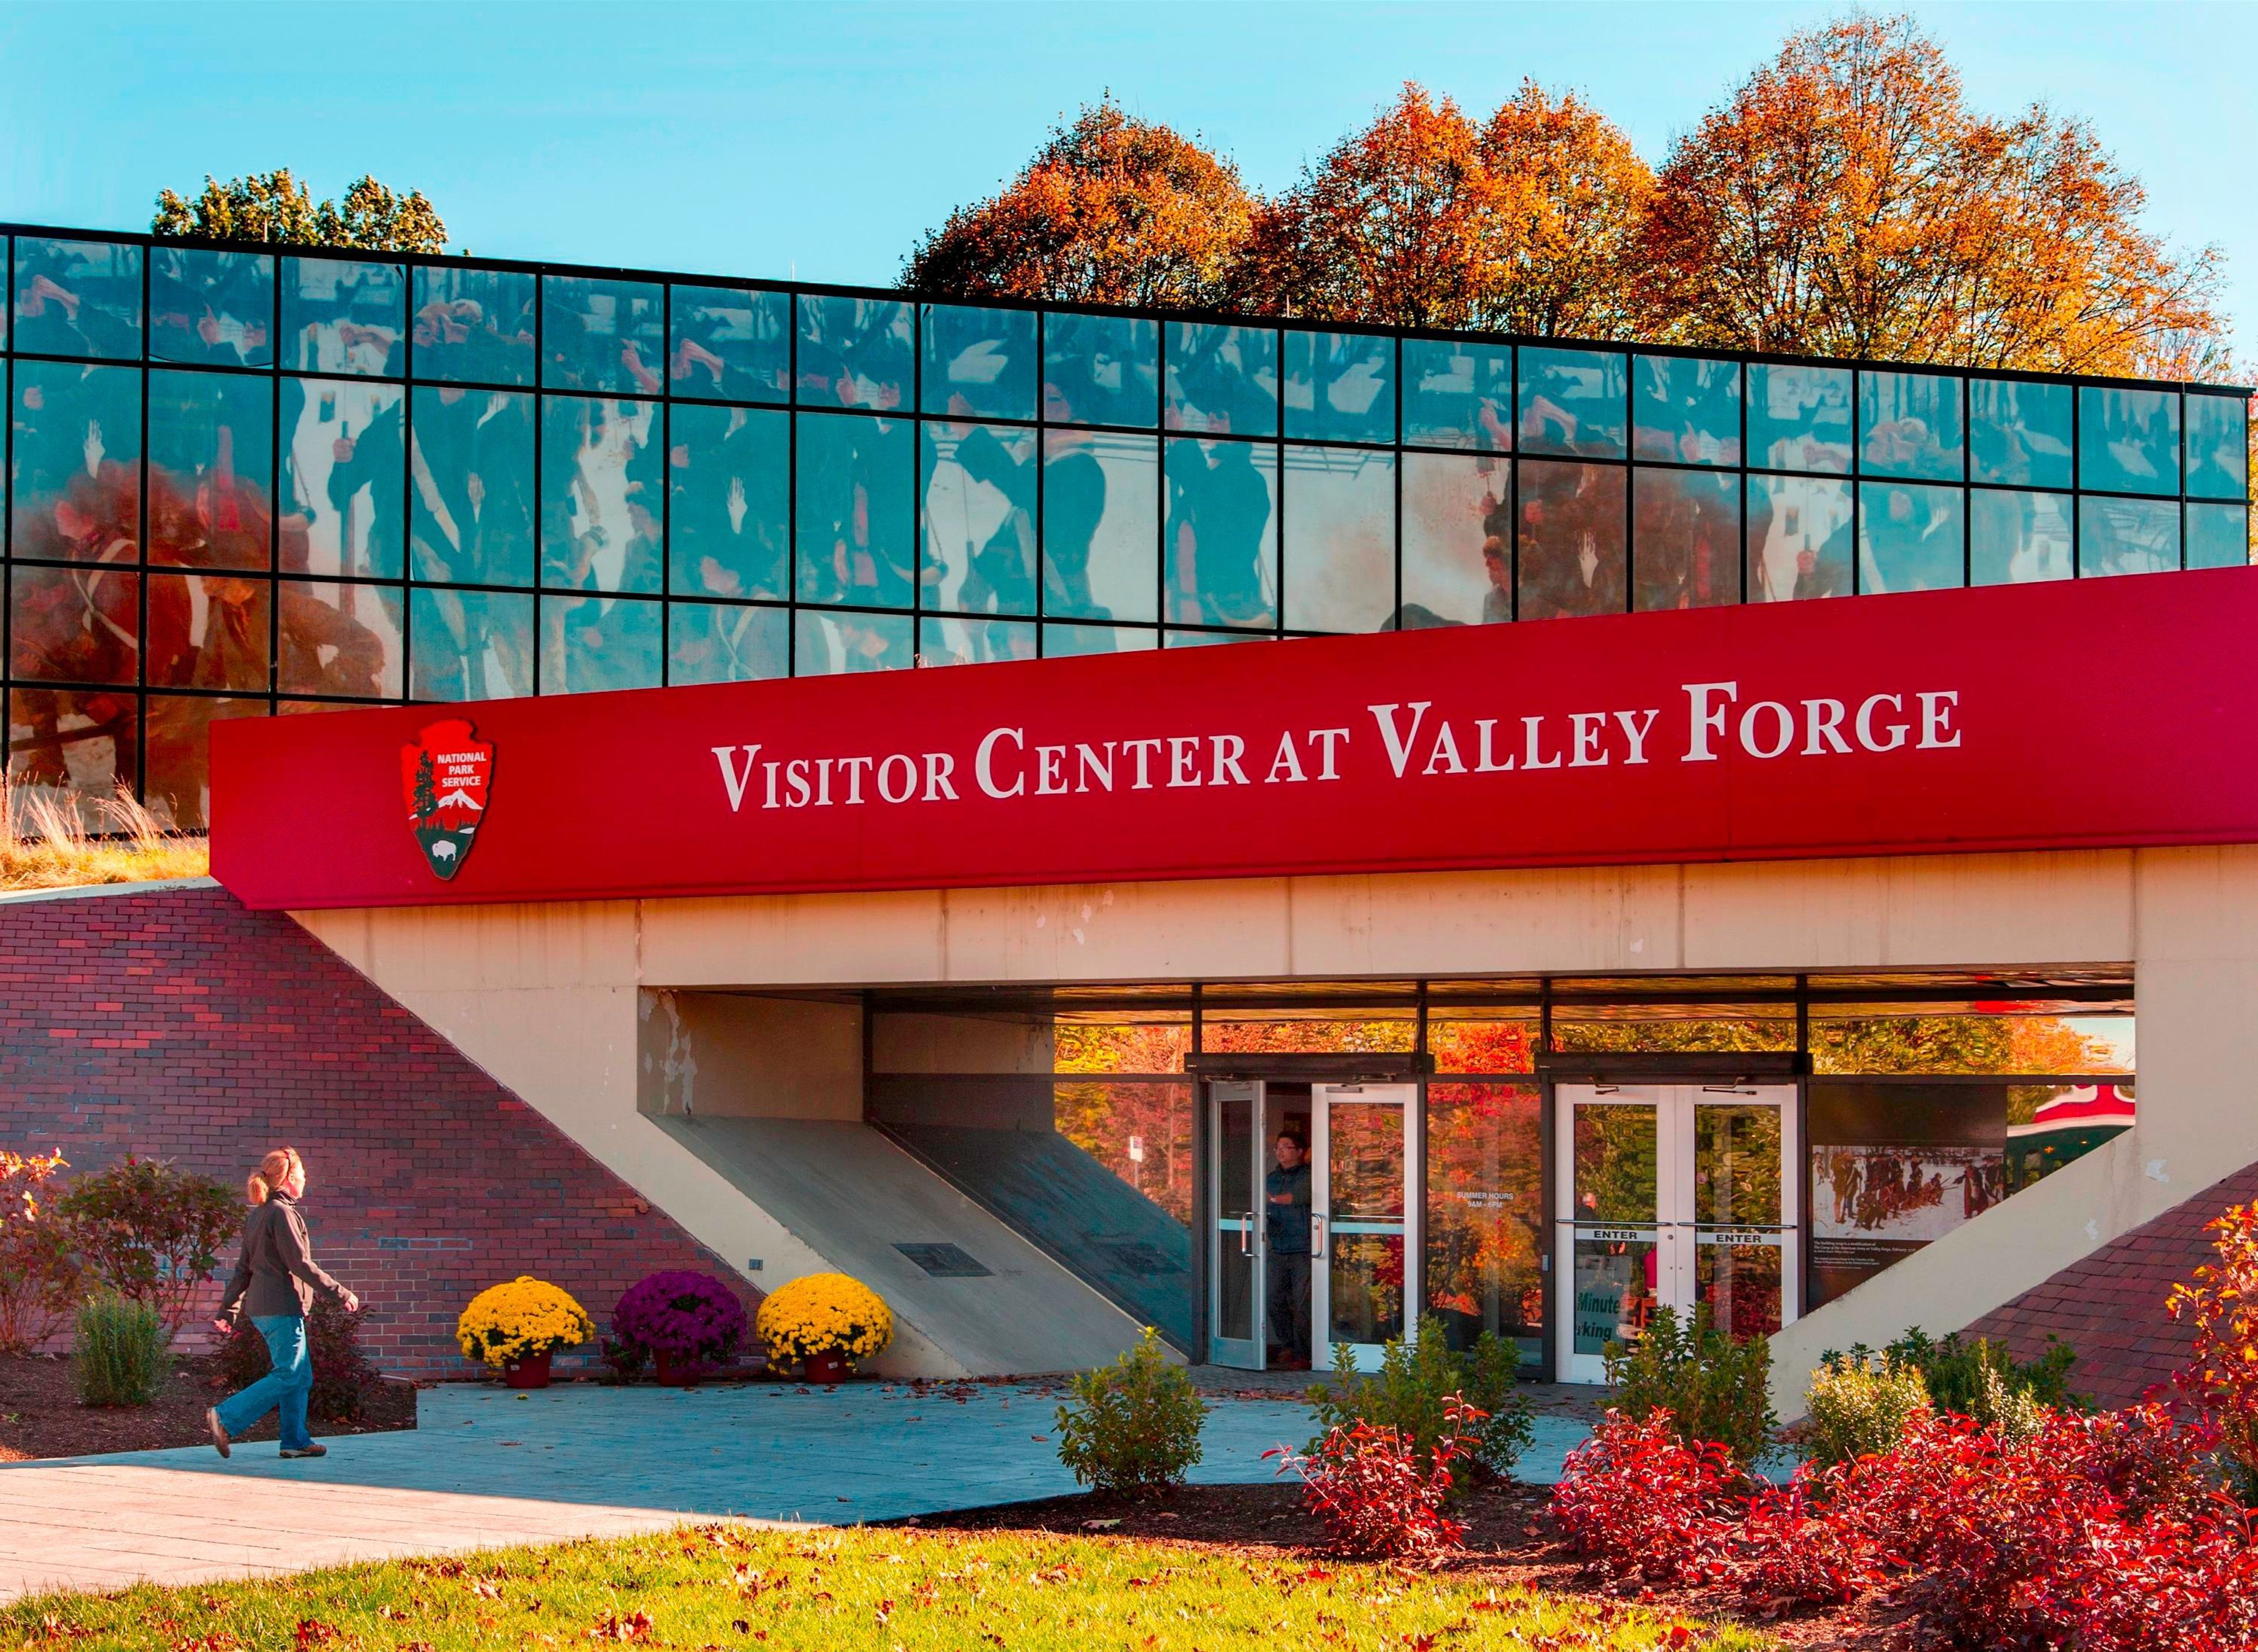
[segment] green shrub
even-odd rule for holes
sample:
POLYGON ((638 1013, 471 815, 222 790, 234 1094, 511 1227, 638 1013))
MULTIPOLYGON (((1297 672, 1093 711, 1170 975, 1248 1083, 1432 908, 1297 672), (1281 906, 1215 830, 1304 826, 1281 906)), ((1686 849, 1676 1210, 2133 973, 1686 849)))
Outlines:
POLYGON ((151 1403, 171 1369, 170 1335, 160 1314, 151 1304, 104 1295, 84 1303, 77 1315, 75 1352, 82 1402, 89 1407, 140 1406, 151 1403))
POLYGON ((1821 1466, 1830 1466, 1895 1449, 1910 1418, 1931 1407, 1928 1393, 1917 1365, 1882 1357, 1861 1359, 1835 1355, 1815 1372, 1806 1394, 1807 1420, 1801 1434, 1811 1460, 1821 1466))
MULTIPOLYGON (((317 1296, 306 1326, 312 1373, 309 1414, 318 1420, 344 1422, 359 1419, 365 1394, 380 1378, 358 1341, 359 1317, 325 1296, 317 1296)), ((265 1339, 247 1317, 238 1320, 233 1333, 216 1351, 215 1372, 230 1391, 240 1389, 265 1375, 272 1365, 265 1339)))
POLYGON ((1771 1444, 1778 1422, 1768 1399, 1769 1343, 1760 1336, 1739 1342, 1713 1326, 1707 1308, 1698 1308, 1689 1321, 1667 1308, 1658 1309, 1644 1336, 1634 1345, 1609 1343, 1604 1352, 1606 1377, 1616 1391, 1615 1407, 1633 1421, 1644 1421, 1658 1409, 1670 1414, 1672 1430, 1685 1444, 1722 1443, 1745 1472, 1771 1444))
POLYGON ((1311 1386, 1306 1394, 1321 1432, 1310 1454, 1333 1429, 1353 1429, 1358 1422, 1395 1430, 1411 1445, 1420 1474, 1431 1472, 1438 1441, 1454 1436, 1472 1443, 1467 1454, 1483 1472, 1506 1478, 1534 1436, 1530 1406, 1518 1386, 1518 1350, 1488 1330, 1463 1355, 1450 1349, 1439 1318, 1423 1315, 1414 1344, 1397 1338, 1383 1344, 1380 1369, 1369 1377, 1360 1374, 1350 1346, 1335 1344, 1333 1383, 1311 1386), (1454 1396, 1488 1414, 1484 1419, 1453 1428, 1445 1413, 1454 1396))
MULTIPOLYGON (((2056 1408, 2084 1408, 2084 1401, 2069 1389, 2069 1375, 2078 1358, 2073 1348, 2050 1335, 2044 1352, 2031 1361, 2018 1361, 2005 1344, 1981 1338, 1964 1340, 1957 1331, 1935 1339, 1916 1326, 1884 1348, 1881 1357, 1890 1364, 1918 1369, 1934 1406, 1942 1412, 1970 1416, 1991 1425, 2011 1396, 2024 1395, 2037 1405, 2056 1408)), ((1861 1362, 1871 1353, 1864 1345, 1853 1345, 1846 1358, 1861 1362)), ((1830 1351, 1822 1358, 1831 1364, 1839 1357, 1830 1351)))
POLYGON ((1189 1468, 1201 1460, 1200 1429, 1208 1410, 1184 1369, 1168 1359, 1154 1327, 1146 1327, 1137 1344, 1111 1365, 1076 1376, 1070 1384, 1076 1405, 1058 1408, 1059 1457, 1078 1482, 1104 1493, 1147 1495, 1181 1485, 1189 1468))
POLYGON ((237 1238, 245 1209, 236 1193, 209 1177, 164 1162, 128 1157, 97 1173, 78 1178, 57 1202, 76 1250, 99 1287, 124 1300, 152 1304, 175 1331, 191 1314, 199 1288, 217 1272, 220 1250, 237 1238))

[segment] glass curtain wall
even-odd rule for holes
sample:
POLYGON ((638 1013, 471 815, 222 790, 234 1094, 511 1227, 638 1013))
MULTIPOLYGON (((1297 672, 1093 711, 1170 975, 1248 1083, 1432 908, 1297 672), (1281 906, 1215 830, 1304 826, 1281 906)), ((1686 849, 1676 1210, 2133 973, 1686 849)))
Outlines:
POLYGON ((99 799, 123 785, 184 826, 204 819, 206 729, 217 718, 889 669, 2226 565, 2247 560, 2247 398, 2234 392, 1023 307, 936 304, 898 294, 437 259, 249 251, 19 227, 2 236, 11 417, 1 642, 11 776, 28 786, 99 799))

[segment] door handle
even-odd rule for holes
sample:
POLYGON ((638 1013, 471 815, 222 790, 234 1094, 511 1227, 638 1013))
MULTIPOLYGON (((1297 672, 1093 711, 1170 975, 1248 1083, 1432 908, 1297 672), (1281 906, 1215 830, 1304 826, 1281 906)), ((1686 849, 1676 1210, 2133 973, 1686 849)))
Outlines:
POLYGON ((1325 1256, 1326 1217, 1323 1215, 1313 1212, 1310 1217, 1311 1253, 1314 1258, 1325 1256))
POLYGON ((1252 1255, 1252 1216, 1243 1216, 1239 1220, 1239 1232, 1242 1255, 1252 1255))

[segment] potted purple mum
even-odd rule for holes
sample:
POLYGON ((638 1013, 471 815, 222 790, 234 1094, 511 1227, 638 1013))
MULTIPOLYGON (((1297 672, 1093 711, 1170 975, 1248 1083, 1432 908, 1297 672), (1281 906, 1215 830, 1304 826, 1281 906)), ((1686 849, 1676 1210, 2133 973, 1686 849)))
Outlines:
POLYGON ((618 1340, 654 1358, 660 1382, 671 1386, 689 1386, 735 1353, 748 1328, 745 1312, 735 1292, 723 1280, 685 1269, 653 1273, 628 1288, 617 1303, 611 1320, 618 1340))

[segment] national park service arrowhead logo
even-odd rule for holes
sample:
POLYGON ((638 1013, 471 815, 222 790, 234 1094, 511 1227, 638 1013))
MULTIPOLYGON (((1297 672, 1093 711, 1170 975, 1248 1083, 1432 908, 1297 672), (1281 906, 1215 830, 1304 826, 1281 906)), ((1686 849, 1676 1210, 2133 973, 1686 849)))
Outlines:
POLYGON ((488 804, 493 764, 493 746, 477 739, 470 721, 451 719, 429 726, 401 749, 402 779, 409 826, 433 873, 442 880, 451 880, 468 856, 488 804))

